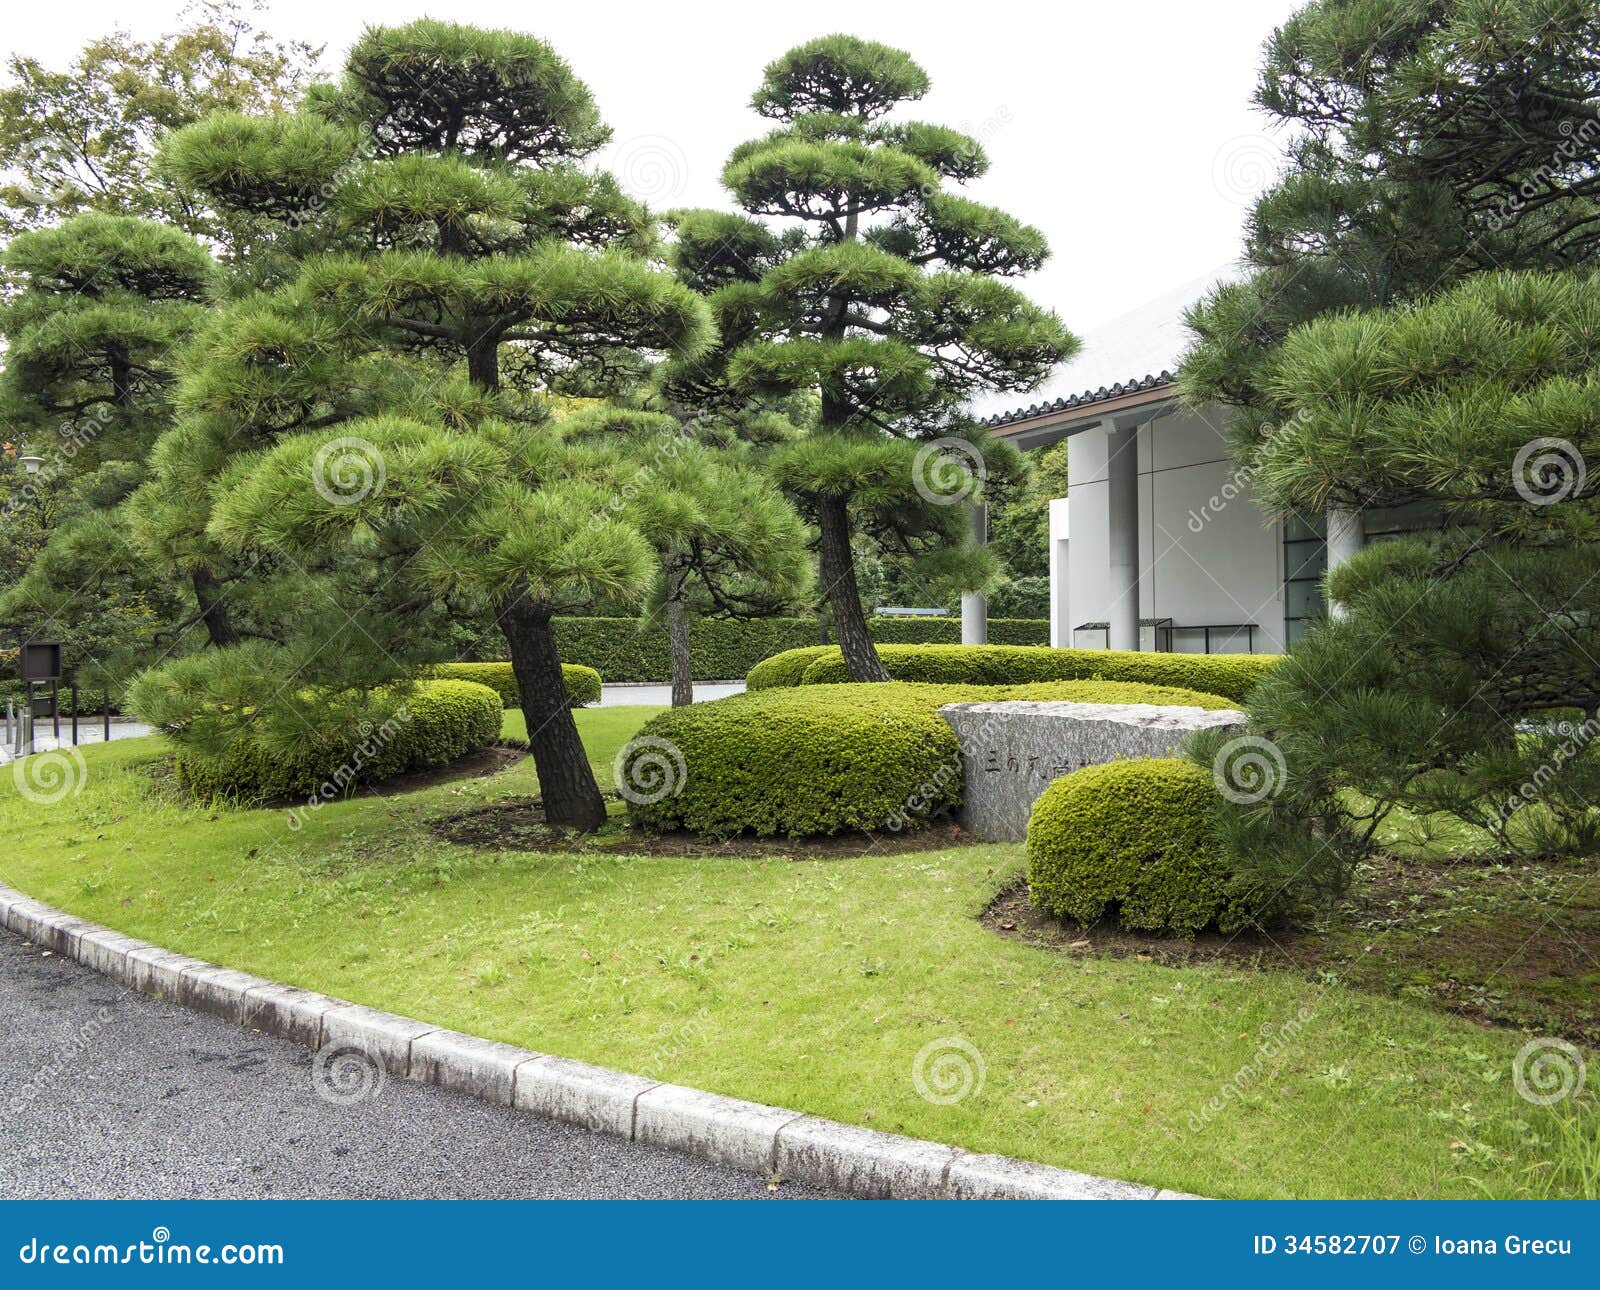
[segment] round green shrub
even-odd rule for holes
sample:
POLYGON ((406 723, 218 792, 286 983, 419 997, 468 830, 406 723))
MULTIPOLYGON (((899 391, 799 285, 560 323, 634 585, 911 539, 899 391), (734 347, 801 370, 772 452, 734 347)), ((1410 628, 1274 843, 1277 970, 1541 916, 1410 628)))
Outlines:
MULTIPOLYGON (((1222 696, 1236 704, 1243 702, 1257 681, 1277 664, 1278 655, 1214 655, 1050 648, 1037 646, 878 645, 878 655, 893 679, 931 683, 1005 685, 1058 680, 1099 679, 1178 687, 1222 696)), ((837 684, 849 681, 838 647, 813 647, 786 652, 762 662, 750 675, 760 674, 764 687, 789 684, 837 684)))
POLYGON ((713 838, 739 834, 802 836, 921 825, 960 804, 961 777, 958 741, 927 695, 907 691, 923 688, 882 685, 775 689, 672 710, 649 721, 618 759, 617 784, 637 824, 656 829, 687 829, 713 838))
POLYGON ((496 741, 502 720, 502 698, 490 687, 458 679, 430 679, 380 699, 365 718, 342 738, 323 740, 287 756, 246 727, 219 757, 181 746, 175 762, 179 781, 192 793, 203 798, 226 798, 242 804, 301 798, 319 802, 345 796, 352 788, 447 764, 496 741))
MULTIPOLYGON (((429 676, 463 680, 489 686, 500 694, 505 709, 521 708, 520 695, 511 662, 454 662, 435 665, 429 669, 429 676)), ((599 703, 602 695, 602 676, 597 670, 582 665, 562 664, 563 681, 569 704, 573 707, 599 703)))
POLYGON ((809 663, 828 655, 838 655, 838 648, 833 646, 810 646, 787 650, 763 660, 750 668, 745 678, 747 691, 798 686, 809 663))
POLYGON ((1190 936, 1211 925, 1229 932, 1249 922, 1247 911, 1229 892, 1231 869, 1212 835, 1211 822, 1218 794, 1209 771, 1178 757, 1119 761, 1087 767, 1055 780, 1035 802, 1027 831, 1028 879, 1032 903, 1057 916, 1091 924, 1110 914, 1123 928, 1190 936))

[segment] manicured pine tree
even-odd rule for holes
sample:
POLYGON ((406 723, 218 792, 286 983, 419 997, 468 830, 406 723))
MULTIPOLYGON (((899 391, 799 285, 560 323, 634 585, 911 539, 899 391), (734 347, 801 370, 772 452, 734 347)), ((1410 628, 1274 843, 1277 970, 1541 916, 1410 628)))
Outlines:
MULTIPOLYGON (((699 251, 721 274, 706 274, 714 314, 734 343, 719 374, 725 387, 755 397, 814 391, 820 405, 814 432, 772 454, 771 471, 818 528, 821 578, 850 675, 857 680, 887 680, 868 632, 857 583, 852 538, 862 530, 911 554, 943 551, 942 563, 960 562, 967 508, 940 505, 939 488, 928 488, 929 459, 916 440, 966 438, 958 452, 978 475, 991 449, 980 432, 959 422, 959 410, 976 392, 1031 390, 1077 347, 1058 319, 1000 279, 1028 273, 1048 252, 1039 230, 945 188, 979 177, 989 164, 978 141, 946 127, 887 118, 928 91, 928 76, 904 51, 853 37, 833 34, 800 46, 769 65, 752 102, 757 112, 780 123, 772 133, 736 148, 722 178, 751 219, 722 225, 723 258, 699 251), (793 222, 778 235, 764 227, 767 219, 793 222)), ((701 214, 694 234, 716 244, 712 216, 701 214)), ((965 577, 980 579, 987 567, 973 564, 965 577)))
MULTIPOLYGON (((291 221, 316 219, 361 247, 308 259, 293 289, 299 299, 367 348, 431 362, 459 362, 480 393, 545 391, 636 372, 640 349, 696 354, 711 341, 710 317, 698 297, 635 254, 650 240, 649 220, 607 177, 588 174, 578 165, 609 137, 588 90, 546 44, 531 37, 425 20, 394 29, 370 29, 352 48, 339 86, 315 94, 300 117, 203 121, 172 138, 162 157, 173 173, 220 204, 291 221)), ((272 498, 254 531, 238 517, 214 525, 239 551, 264 541, 299 554, 381 539, 418 554, 408 567, 422 597, 446 587, 473 592, 490 602, 509 646, 549 822, 584 829, 599 827, 606 811, 567 705, 551 618, 595 598, 644 596, 655 575, 650 545, 633 519, 609 517, 608 500, 638 473, 624 452, 565 442, 552 428, 474 415, 365 421, 338 429, 371 445, 388 484, 351 504, 318 494, 298 467, 313 465, 328 432, 282 440, 238 494, 272 498), (456 500, 447 522, 427 499, 456 500)))

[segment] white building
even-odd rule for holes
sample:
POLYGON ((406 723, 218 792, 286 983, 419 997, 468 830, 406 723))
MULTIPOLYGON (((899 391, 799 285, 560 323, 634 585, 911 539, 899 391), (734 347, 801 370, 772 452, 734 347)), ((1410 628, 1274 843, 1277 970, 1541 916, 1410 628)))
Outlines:
MULTIPOLYGON (((1041 449, 1068 438, 1068 496, 1050 503, 1051 644, 1189 652, 1280 652, 1324 613, 1321 580, 1329 558, 1342 559, 1362 543, 1362 516, 1310 516, 1282 522, 1254 502, 1226 441, 1227 408, 1185 409, 1179 402, 1171 375, 1185 346, 1181 311, 1222 274, 1181 288, 1087 336, 1081 354, 1051 379, 1044 402, 989 417, 990 433, 1025 449, 1041 449)), ((1387 521, 1368 513, 1366 530, 1387 521)))

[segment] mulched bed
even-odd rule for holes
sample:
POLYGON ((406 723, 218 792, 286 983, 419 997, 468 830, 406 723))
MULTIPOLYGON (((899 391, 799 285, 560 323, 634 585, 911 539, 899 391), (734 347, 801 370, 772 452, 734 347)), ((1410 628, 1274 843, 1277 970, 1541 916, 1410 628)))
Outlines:
POLYGON ((539 798, 509 798, 497 803, 437 818, 427 825, 436 836, 456 844, 491 850, 545 850, 602 852, 661 857, 775 857, 791 859, 846 859, 975 844, 977 840, 953 824, 917 831, 860 833, 801 839, 740 836, 718 842, 685 832, 659 834, 620 825, 592 835, 573 834, 546 824, 539 798))
POLYGON ((1359 876, 1352 894, 1323 922, 1285 925, 1228 938, 1211 932, 1186 941, 1058 920, 1030 904, 1024 883, 1002 892, 981 915, 982 923, 1000 935, 1078 957, 1134 958, 1179 968, 1207 962, 1251 970, 1291 971, 1317 982, 1336 980, 1373 993, 1406 998, 1485 1024, 1562 1036, 1583 1044, 1600 1044, 1600 876, 1593 863, 1401 859, 1386 855, 1359 876))

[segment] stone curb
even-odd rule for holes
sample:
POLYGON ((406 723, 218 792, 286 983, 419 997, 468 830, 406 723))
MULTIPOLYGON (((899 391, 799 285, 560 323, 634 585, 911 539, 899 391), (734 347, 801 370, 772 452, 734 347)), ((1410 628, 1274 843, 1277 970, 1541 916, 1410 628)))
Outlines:
POLYGON ((357 1052, 388 1073, 640 1143, 756 1173, 862 1197, 910 1199, 1198 1199, 1179 1193, 876 1131, 648 1079, 468 1035, 193 959, 74 917, 0 884, 0 925, 25 939, 145 993, 319 1050, 357 1052))

